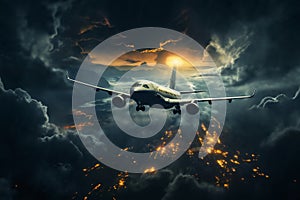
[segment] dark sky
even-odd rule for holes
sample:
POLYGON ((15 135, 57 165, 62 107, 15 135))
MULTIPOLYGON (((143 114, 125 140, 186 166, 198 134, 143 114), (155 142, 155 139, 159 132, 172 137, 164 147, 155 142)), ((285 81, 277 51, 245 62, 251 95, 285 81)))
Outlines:
POLYGON ((299 56, 300 14, 300 2, 295 0, 244 1, 232 0, 214 1, 210 0, 202 1, 191 0, 187 1, 117 1, 87 0, 53 1, 16 1, 0 0, 1 27, 0 38, 0 109, 1 113, 0 130, 0 199, 83 199, 85 195, 90 199, 193 199, 300 199, 300 109, 300 60, 299 56), (82 144, 74 129, 66 130, 64 126, 73 125, 72 112, 72 85, 65 80, 65 71, 68 70, 73 77, 87 53, 98 44, 110 36, 129 29, 148 26, 169 28, 186 34, 206 48, 216 62, 221 73, 227 90, 232 94, 241 94, 253 88, 257 88, 257 94, 253 99, 229 104, 226 121, 221 138, 222 143, 215 147, 229 153, 226 158, 221 158, 217 153, 209 155, 203 160, 185 155, 170 166, 155 173, 127 176, 102 165, 90 155, 82 144), (126 188, 113 188, 122 178, 126 179, 126 188), (224 159, 228 162, 226 169, 222 168, 217 161, 224 159), (238 159, 239 163, 235 165, 229 159, 238 159), (92 189, 100 183, 100 189, 92 189), (94 167, 92 170, 82 171, 94 167))

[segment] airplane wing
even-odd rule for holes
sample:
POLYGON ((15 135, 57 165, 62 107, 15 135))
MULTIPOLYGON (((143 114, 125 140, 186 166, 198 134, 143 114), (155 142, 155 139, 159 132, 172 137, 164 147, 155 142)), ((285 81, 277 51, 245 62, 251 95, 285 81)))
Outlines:
POLYGON ((166 101, 170 103, 176 103, 185 104, 193 102, 208 102, 210 105, 212 102, 213 101, 217 101, 228 100, 230 104, 232 102, 230 101, 237 99, 241 99, 252 98, 255 94, 255 89, 251 95, 238 96, 226 97, 204 98, 194 99, 175 99, 165 98, 165 102, 166 101))
POLYGON ((203 90, 195 90, 193 91, 179 91, 181 95, 182 94, 187 94, 196 93, 207 92, 203 90))
POLYGON ((87 86, 88 87, 90 87, 96 90, 97 91, 102 91, 106 92, 110 95, 115 94, 120 95, 125 98, 130 98, 130 95, 126 93, 110 89, 101 87, 94 85, 83 82, 77 80, 71 79, 67 74, 67 79, 75 83, 76 83, 87 86))

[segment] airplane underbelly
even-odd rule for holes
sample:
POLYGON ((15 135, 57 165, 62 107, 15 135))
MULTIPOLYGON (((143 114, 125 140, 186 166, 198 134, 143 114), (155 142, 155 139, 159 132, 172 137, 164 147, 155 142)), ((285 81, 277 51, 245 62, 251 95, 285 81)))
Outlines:
POLYGON ((174 105, 164 101, 164 99, 159 95, 156 92, 152 91, 145 91, 141 92, 135 92, 131 95, 131 99, 132 99, 138 103, 138 104, 147 105, 151 106, 157 104, 161 105, 165 108, 170 108, 174 106, 174 105))

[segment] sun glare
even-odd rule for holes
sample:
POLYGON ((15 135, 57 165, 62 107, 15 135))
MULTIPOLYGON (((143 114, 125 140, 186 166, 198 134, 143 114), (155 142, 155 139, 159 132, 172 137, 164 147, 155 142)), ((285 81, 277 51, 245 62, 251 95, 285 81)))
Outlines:
POLYGON ((169 56, 168 58, 167 56, 166 63, 167 65, 171 67, 177 67, 183 64, 183 61, 180 57, 176 56, 169 56))

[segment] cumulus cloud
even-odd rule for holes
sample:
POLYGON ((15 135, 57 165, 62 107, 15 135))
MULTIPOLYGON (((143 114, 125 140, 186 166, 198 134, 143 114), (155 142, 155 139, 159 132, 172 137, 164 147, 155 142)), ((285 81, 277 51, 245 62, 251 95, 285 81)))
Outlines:
POLYGON ((297 125, 294 125, 286 127, 282 127, 282 125, 278 126, 265 141, 263 141, 262 145, 273 145, 277 142, 287 134, 292 133, 290 132, 298 133, 296 132, 300 133, 300 120, 295 124, 297 125))
POLYGON ((48 9, 52 19, 52 31, 51 29, 52 34, 48 32, 50 30, 42 30, 35 27, 31 27, 28 20, 30 19, 26 10, 21 11, 19 17, 18 33, 21 46, 27 51, 29 51, 32 59, 38 59, 42 61, 46 67, 53 67, 51 61, 51 54, 54 49, 55 51, 55 45, 61 46, 62 42, 58 40, 60 39, 54 40, 58 36, 58 32, 61 27, 61 14, 71 7, 72 3, 72 0, 64 2, 58 2, 51 4, 47 5, 48 9))
POLYGON ((61 131, 56 125, 49 123, 49 118, 47 114, 47 108, 40 102, 31 98, 27 92, 18 88, 14 90, 6 90, 0 80, 0 102, 1 100, 0 108, 2 116, 0 126, 5 129, 1 131, 0 152, 1 163, 0 170, 6 174, 0 175, 8 181, 2 183, 9 184, 10 188, 17 183, 18 187, 14 191, 16 198, 42 198, 49 199, 60 198, 68 196, 77 189, 74 183, 65 184, 64 181, 70 179, 75 171, 79 167, 78 162, 83 157, 82 147, 78 146, 79 141, 74 133, 70 132, 61 131), (28 188, 28 190, 24 190, 21 188, 28 188))
POLYGON ((271 182, 264 187, 265 191, 261 193, 264 193, 263 197, 269 197, 271 196, 275 199, 282 199, 286 198, 291 199, 299 199, 299 185, 298 181, 300 177, 299 169, 300 167, 300 160, 299 154, 300 150, 299 146, 300 138, 300 125, 299 121, 294 125, 288 127, 278 128, 270 135, 262 146, 264 147, 263 155, 263 159, 264 165, 268 170, 271 177, 271 182))
POLYGON ((120 195, 120 199, 143 199, 147 200, 154 199, 160 199, 164 196, 165 192, 165 189, 168 185, 173 179, 174 177, 174 173, 170 170, 162 170, 152 174, 144 174, 140 176, 134 177, 133 176, 127 186, 127 190, 123 191, 120 195))
POLYGON ((164 200, 175 199, 194 198, 209 199, 218 199, 218 197, 224 197, 223 190, 212 185, 204 182, 200 182, 196 180, 194 176, 186 174, 175 174, 171 170, 165 169, 155 173, 145 174, 136 177, 132 177, 128 186, 128 189, 121 194, 120 199, 143 199, 147 200, 154 199, 160 199, 164 200))
POLYGON ((222 189, 210 184, 206 183, 199 183, 193 176, 189 175, 178 174, 174 179, 169 185, 166 190, 166 193, 162 199, 165 200, 178 200, 186 198, 193 198, 197 199, 198 198, 210 200, 211 199, 219 199, 222 193, 222 189))
POLYGON ((217 35, 213 35, 210 43, 206 46, 205 50, 210 53, 216 63, 218 67, 219 73, 223 75, 225 80, 229 84, 233 84, 240 81, 243 77, 244 66, 237 63, 237 61, 246 50, 249 46, 251 44, 250 40, 252 33, 245 28, 241 32, 240 30, 224 39, 222 39, 217 35))

